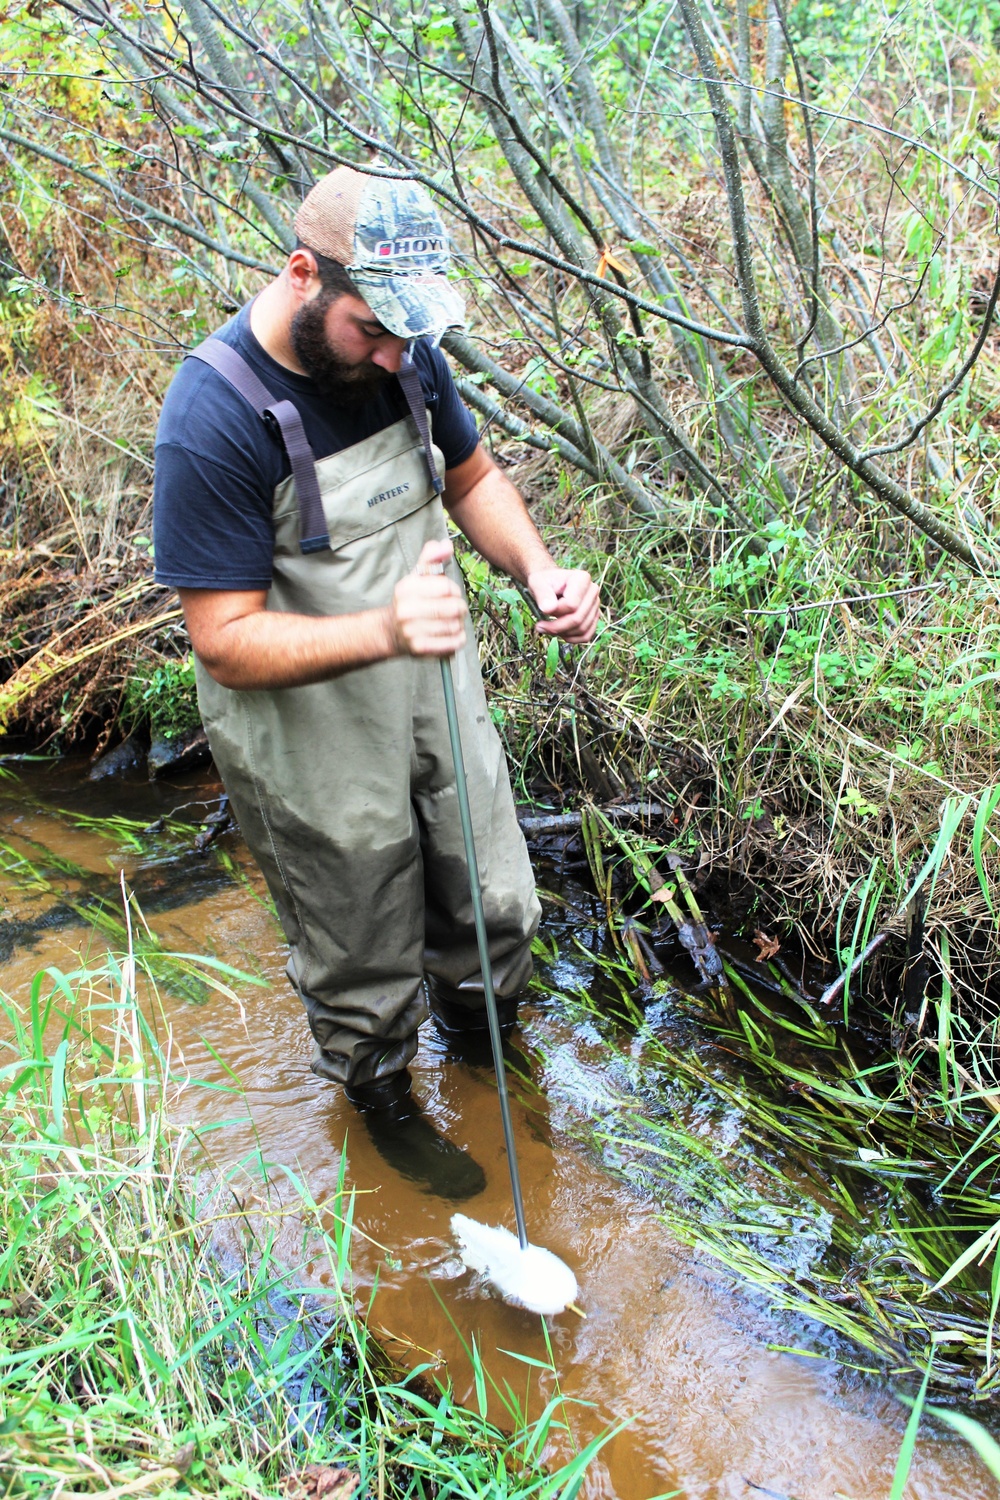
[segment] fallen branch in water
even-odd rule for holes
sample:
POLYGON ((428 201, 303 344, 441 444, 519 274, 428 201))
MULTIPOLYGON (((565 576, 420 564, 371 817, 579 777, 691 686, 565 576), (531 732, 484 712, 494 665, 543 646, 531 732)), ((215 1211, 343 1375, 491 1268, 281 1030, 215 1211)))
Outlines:
POLYGON ((824 990, 817 1002, 821 1005, 828 1005, 834 1002, 842 993, 848 981, 860 968, 867 959, 887 940, 889 933, 884 931, 875 936, 833 983, 824 990))
MULTIPOLYGON (((536 837, 549 834, 572 832, 582 827, 582 812, 578 810, 556 814, 534 815, 519 809, 517 815, 520 828, 525 835, 536 837)), ((664 818, 668 810, 658 803, 633 802, 624 804, 610 805, 601 809, 602 815, 612 822, 664 818)))

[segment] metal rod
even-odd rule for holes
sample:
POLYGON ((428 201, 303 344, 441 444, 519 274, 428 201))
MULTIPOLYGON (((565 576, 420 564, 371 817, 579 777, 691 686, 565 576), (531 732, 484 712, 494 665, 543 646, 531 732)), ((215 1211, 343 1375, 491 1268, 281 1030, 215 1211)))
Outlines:
POLYGON ((501 1031, 493 982, 471 813, 450 658, 442 657, 440 661, 449 734, 454 765, 462 831, 467 862, 489 1029, 498 1088, 501 1116, 519 1241, 522 1251, 528 1248, 523 1203, 506 1080, 501 1031))

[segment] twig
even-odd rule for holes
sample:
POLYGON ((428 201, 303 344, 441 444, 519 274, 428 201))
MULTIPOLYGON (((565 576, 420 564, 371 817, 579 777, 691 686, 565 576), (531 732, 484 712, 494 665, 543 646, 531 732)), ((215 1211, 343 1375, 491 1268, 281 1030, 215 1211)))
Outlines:
POLYGON ((874 937, 835 981, 823 991, 818 1000, 819 1005, 830 1005, 840 996, 849 980, 872 954, 885 943, 889 936, 889 932, 883 931, 874 937))
POLYGON ((925 584, 906 587, 869 594, 854 595, 801 603, 789 603, 778 608, 766 609, 748 609, 743 611, 744 616, 774 616, 808 610, 858 603, 868 603, 887 598, 898 597, 929 591, 942 586, 948 580, 936 580, 925 584))
POLYGON ((824 443, 879 498, 908 519, 937 544, 978 573, 992 573, 995 565, 978 553, 960 533, 867 458, 846 431, 797 383, 773 346, 760 305, 754 262, 754 249, 742 179, 742 171, 729 101, 714 50, 710 44, 696 0, 677 0, 700 67, 701 81, 709 100, 721 159, 734 248, 734 265, 750 347, 776 389, 790 407, 821 439, 824 443))
POLYGON ((871 448, 860 456, 866 460, 900 452, 917 438, 928 424, 940 414, 946 402, 960 387, 978 359, 990 330, 1000 293, 1000 261, 996 272, 979 333, 968 356, 954 376, 941 391, 924 416, 913 423, 909 432, 895 443, 871 448))

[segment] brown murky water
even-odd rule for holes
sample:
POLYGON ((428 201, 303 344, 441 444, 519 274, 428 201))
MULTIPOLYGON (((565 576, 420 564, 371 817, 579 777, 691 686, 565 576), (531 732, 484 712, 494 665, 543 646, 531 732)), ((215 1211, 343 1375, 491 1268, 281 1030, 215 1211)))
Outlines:
MULTIPOLYGON (((529 1232, 578 1270, 585 1322, 570 1313, 549 1321, 551 1350, 575 1439, 582 1444, 614 1422, 629 1422, 602 1450, 583 1492, 589 1499, 646 1500, 676 1491, 687 1500, 887 1500, 907 1414, 888 1392, 850 1378, 827 1361, 771 1352, 769 1341, 788 1342, 756 1297, 743 1293, 669 1236, 650 1203, 608 1176, 569 1137, 574 1090, 601 1088, 600 1052, 549 1007, 528 1007, 523 1028, 527 1043, 544 1040, 563 1063, 549 1077, 536 1059, 533 1088, 515 1085, 513 1104, 529 1232)), ((174 949, 209 953, 269 979, 270 986, 243 992, 244 1012, 215 996, 203 1007, 165 997, 176 1049, 195 1078, 226 1081, 208 1043, 243 1084, 254 1127, 236 1124, 210 1136, 215 1151, 234 1164, 259 1145, 269 1163, 301 1171, 317 1200, 333 1193, 347 1139, 348 1181, 357 1191, 355 1265, 356 1288, 363 1299, 374 1290, 371 1319, 410 1363, 445 1360, 459 1396, 474 1403, 472 1372, 461 1342, 474 1336, 492 1376, 523 1392, 536 1372, 515 1356, 549 1362, 541 1321, 484 1295, 458 1261, 448 1233, 452 1205, 420 1191, 386 1167, 361 1122, 335 1089, 309 1074, 306 1024, 285 980, 282 941, 268 909, 211 856, 204 861, 131 851, 70 823, 57 809, 98 817, 118 813, 146 821, 218 791, 208 783, 87 785, 79 763, 24 770, 20 782, 0 782, 0 837, 29 851, 29 839, 93 873, 93 884, 113 891, 120 869, 138 889, 152 929, 174 949)), ((464 1206, 479 1220, 513 1224, 496 1095, 487 1070, 451 1060, 429 1029, 415 1063, 415 1089, 437 1127, 474 1156, 487 1173, 487 1191, 464 1206)), ((71 920, 43 922, 54 901, 0 880, 0 989, 18 995, 44 964, 72 968, 95 939, 71 920)), ((910 1500, 995 1500, 1000 1490, 969 1450, 955 1439, 922 1435, 906 1492, 910 1500)), ((241 1113, 234 1096, 191 1088, 181 1102, 204 1120, 241 1113)), ((531 1395, 536 1408, 554 1392, 545 1374, 531 1395)), ((226 847, 249 869, 248 856, 229 839, 226 847)))

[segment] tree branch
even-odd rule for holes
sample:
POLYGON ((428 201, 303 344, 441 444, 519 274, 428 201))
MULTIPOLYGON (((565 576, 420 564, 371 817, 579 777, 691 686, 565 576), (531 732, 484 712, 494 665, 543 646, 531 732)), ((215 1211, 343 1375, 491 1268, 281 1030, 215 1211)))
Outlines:
POLYGON ((950 382, 944 387, 923 417, 915 422, 906 436, 894 443, 867 450, 862 456, 865 460, 899 452, 909 446, 940 413, 948 399, 957 392, 977 361, 990 330, 1000 294, 1000 262, 998 264, 980 331, 967 358, 950 382))
POLYGON ((964 537, 869 460, 794 379, 771 345, 761 316, 738 152, 728 101, 713 50, 704 29, 697 0, 678 0, 701 72, 713 116, 724 176, 734 245, 735 263, 745 322, 755 354, 780 393, 826 444, 868 487, 944 549, 978 572, 992 570, 993 564, 983 559, 967 542, 964 537))

